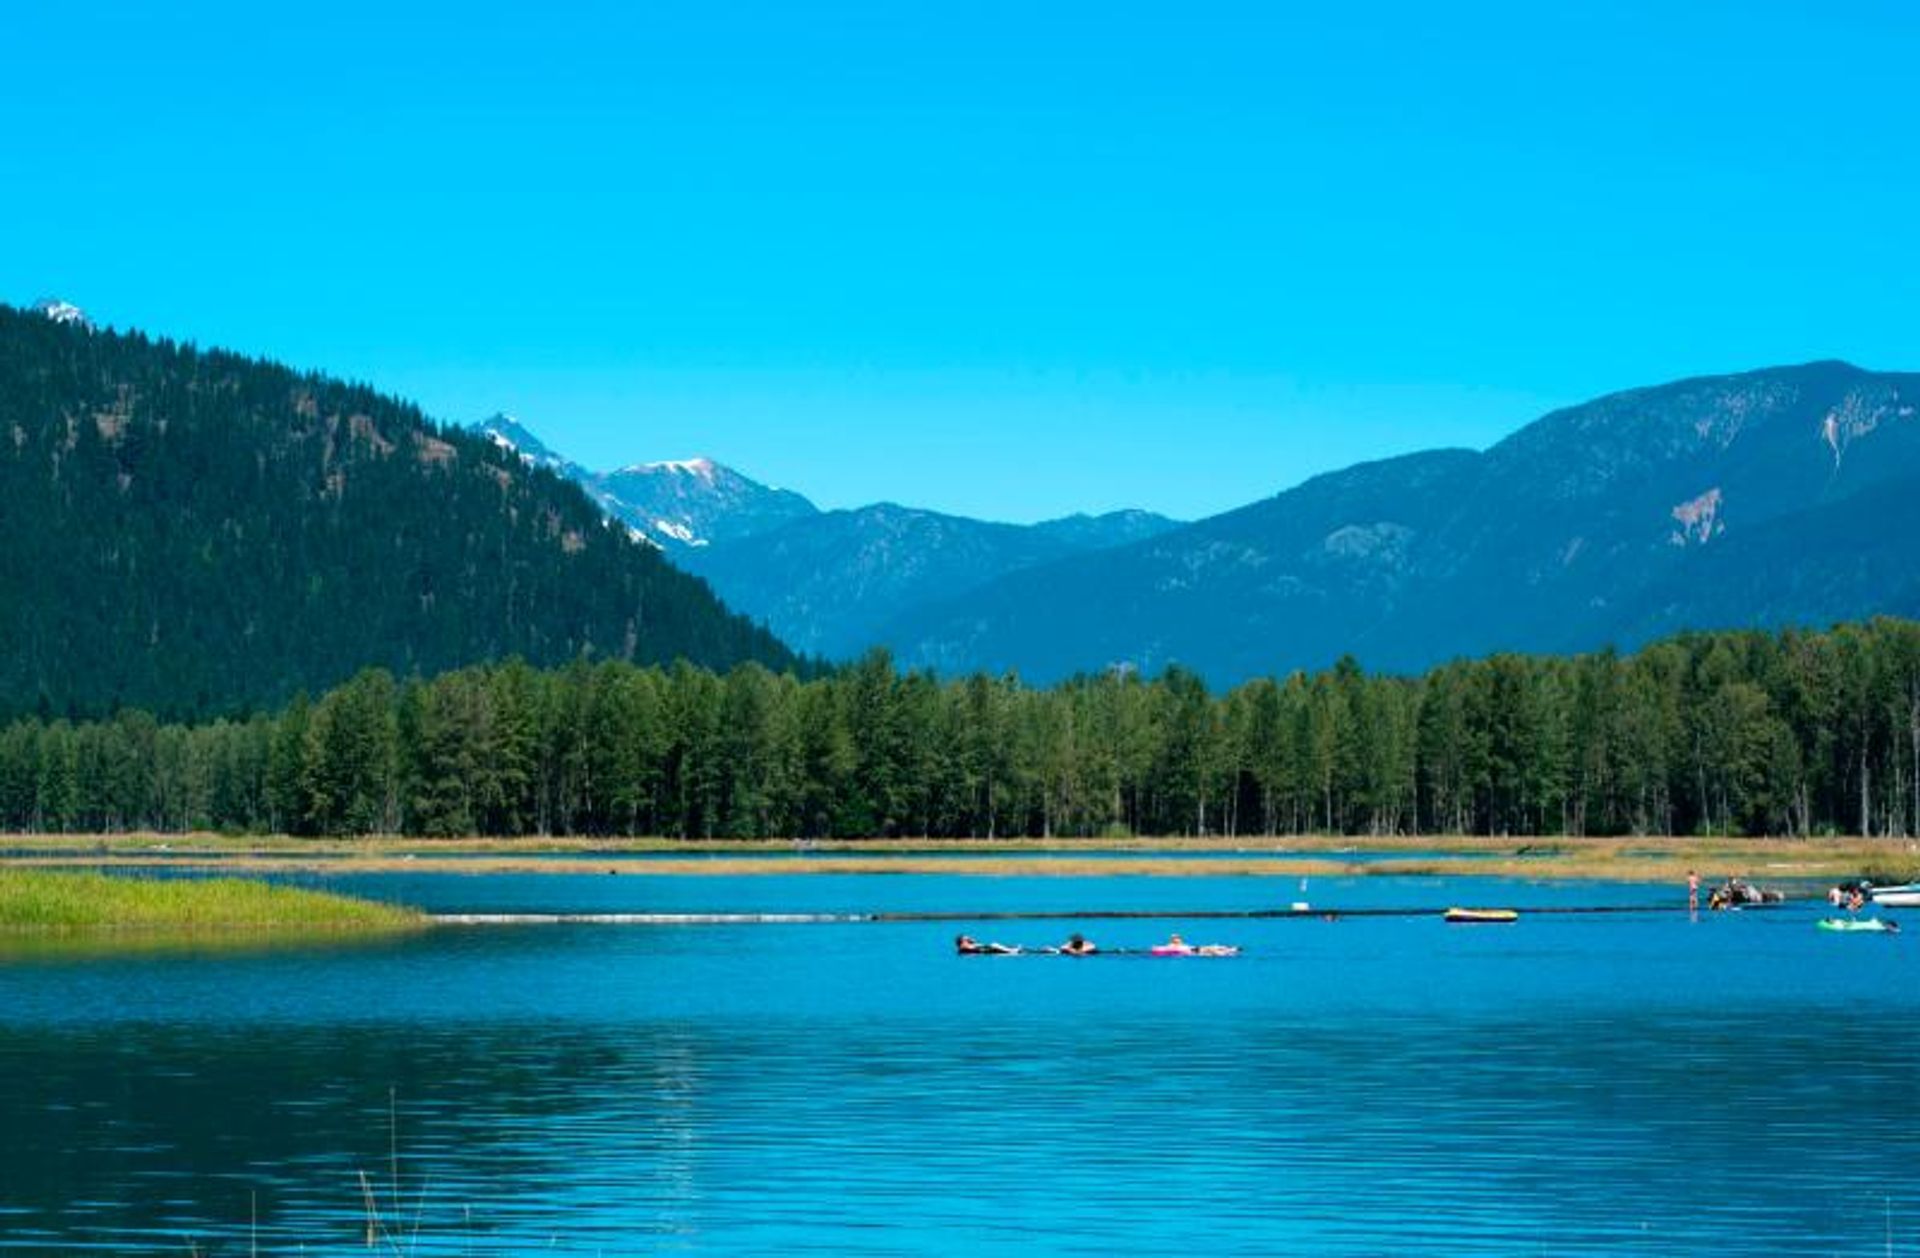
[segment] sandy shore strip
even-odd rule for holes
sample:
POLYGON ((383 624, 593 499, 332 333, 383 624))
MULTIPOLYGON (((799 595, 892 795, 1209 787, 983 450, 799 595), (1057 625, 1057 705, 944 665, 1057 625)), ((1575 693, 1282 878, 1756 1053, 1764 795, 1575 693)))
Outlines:
POLYGON ((494 839, 427 840, 392 837, 345 840, 147 834, 99 836, 0 836, 0 865, 103 868, 156 867, 233 872, 548 874, 641 876, 922 875, 994 877, 1185 877, 1476 876, 1647 881, 1682 881, 1694 869, 1707 884, 1734 874, 1761 882, 1870 876, 1879 881, 1904 881, 1920 871, 1920 843, 1904 838, 1757 839, 1642 837, 1596 839, 1433 836, 994 841, 879 840, 796 843, 792 841, 715 842, 494 839))

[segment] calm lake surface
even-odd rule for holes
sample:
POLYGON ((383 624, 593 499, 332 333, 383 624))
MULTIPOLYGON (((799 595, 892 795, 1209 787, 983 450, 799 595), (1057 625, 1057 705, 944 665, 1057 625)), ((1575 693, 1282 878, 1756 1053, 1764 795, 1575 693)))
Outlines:
MULTIPOLYGON (((1371 1253, 1920 1254, 1920 1038, 1912 1029, 1920 915, 1908 936, 1827 935, 1807 905, 1690 919, 1682 912, 1527 917, 1513 927, 1447 927, 1434 917, 1261 921, 981 922, 975 934, 1045 944, 1078 927, 1106 946, 1147 946, 1170 930, 1244 945, 1236 960, 955 958, 952 923, 651 927, 587 925, 449 928, 397 943, 218 955, 0 960, 0 1249, 132 1253, 367 1252, 363 1171, 395 1253, 1371 1253)), ((291 879, 453 911, 1037 911, 1379 906, 1673 904, 1672 887, 1413 879, 1091 879, 846 876, 669 878, 380 874, 291 879)))

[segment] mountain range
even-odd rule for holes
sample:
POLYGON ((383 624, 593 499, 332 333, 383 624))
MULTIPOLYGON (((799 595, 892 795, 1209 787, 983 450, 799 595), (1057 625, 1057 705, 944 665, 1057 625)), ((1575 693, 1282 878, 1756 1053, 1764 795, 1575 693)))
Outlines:
MULTIPOLYGON (((675 498, 672 516, 658 493, 638 499, 657 526, 679 523, 693 538, 659 542, 674 561, 706 577, 729 605, 764 621, 791 644, 838 659, 882 643, 903 663, 951 672, 1014 670, 1039 683, 1098 668, 1190 666, 1218 685, 1355 656, 1368 667, 1413 671, 1453 657, 1505 650, 1549 652, 1632 646, 1681 628, 1817 624, 1878 613, 1920 614, 1920 568, 1910 550, 1920 531, 1920 377, 1820 362, 1636 388, 1548 414, 1486 450, 1436 449, 1331 472, 1246 507, 1184 526, 1141 511, 1016 527, 885 505, 824 514, 793 494, 784 517, 765 512, 765 487, 675 498), (731 522, 727 499, 750 505, 731 522)), ((699 462, 643 465, 646 485, 691 486, 687 467, 703 467, 715 487, 739 475, 699 462)))
POLYGON ((314 373, 94 327, 77 307, 51 300, 35 311, 0 308, 0 642, 0 707, 84 713, 130 704, 185 715, 276 703, 372 664, 418 674, 516 654, 540 664, 591 656, 792 667, 798 650, 837 661, 885 644, 901 663, 950 673, 1012 670, 1037 683, 1098 669, 1190 667, 1216 686, 1355 656, 1369 668, 1412 672, 1456 656, 1632 647, 1676 630, 1818 624, 1879 614, 1920 615, 1920 377, 1823 361, 1634 389, 1548 414, 1486 450, 1425 451, 1332 472, 1237 510, 1185 525, 1142 511, 1011 526, 885 503, 833 512, 707 459, 644 462, 602 473, 581 467, 505 416, 474 430, 437 426, 409 404, 314 373))
POLYGON ((1370 668, 1413 671, 1456 657, 1503 651, 1562 652, 1636 645, 1678 629, 1821 624, 1879 613, 1920 613, 1920 571, 1911 540, 1920 534, 1920 375, 1869 372, 1840 362, 1821 362, 1626 391, 1547 415, 1485 451, 1439 450, 1370 463, 1315 478, 1275 497, 1143 542, 1002 577, 945 604, 909 610, 885 632, 904 662, 950 668, 1014 668, 1039 681, 1115 662, 1151 671, 1178 662, 1221 684, 1264 673, 1325 666, 1350 653, 1370 668))
POLYGON ((611 515, 682 567, 705 578, 730 607, 764 623, 788 645, 830 659, 848 659, 883 641, 886 626, 908 609, 917 608, 1020 570, 1156 535, 1179 526, 1175 521, 1142 510, 1075 515, 1027 526, 990 522, 887 503, 824 512, 798 493, 772 488, 707 458, 640 463, 610 472, 594 471, 556 453, 517 420, 500 414, 476 426, 484 437, 535 466, 547 467, 574 480, 611 515))

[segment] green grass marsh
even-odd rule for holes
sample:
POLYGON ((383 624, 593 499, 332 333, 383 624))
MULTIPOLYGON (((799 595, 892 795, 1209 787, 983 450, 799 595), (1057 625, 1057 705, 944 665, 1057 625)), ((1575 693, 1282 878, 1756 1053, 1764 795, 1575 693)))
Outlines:
POLYGON ((0 868, 0 932, 81 931, 324 933, 404 930, 426 925, 425 916, 409 908, 239 878, 190 879, 110 876, 101 873, 0 868))

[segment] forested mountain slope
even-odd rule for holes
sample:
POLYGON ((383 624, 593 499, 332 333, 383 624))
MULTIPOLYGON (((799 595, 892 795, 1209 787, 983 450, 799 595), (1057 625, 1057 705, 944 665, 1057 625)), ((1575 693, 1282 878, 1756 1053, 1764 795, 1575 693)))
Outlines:
POLYGON ((1120 663, 1151 671, 1177 661, 1218 684, 1266 673, 1325 666, 1349 651, 1369 667, 1414 671, 1451 658, 1503 650, 1560 651, 1634 645, 1675 629, 1822 624, 1847 617, 1920 611, 1910 527, 1920 492, 1920 375, 1869 372, 1843 363, 1826 362, 1678 382, 1614 395, 1548 415, 1484 452, 1435 451, 1329 473, 1271 499, 1140 543, 1014 573, 939 607, 910 610, 882 635, 908 662, 956 670, 1013 668, 1039 681, 1120 663))
POLYGON ((123 703, 182 717, 280 704, 300 689, 324 689, 368 665, 423 674, 512 655, 553 664, 584 654, 644 662, 686 658, 719 668, 752 658, 782 668, 794 659, 774 637, 723 608, 708 589, 614 527, 576 487, 466 431, 433 425, 414 407, 357 386, 226 353, 108 332, 0 306, 0 711, 102 713, 123 703))

